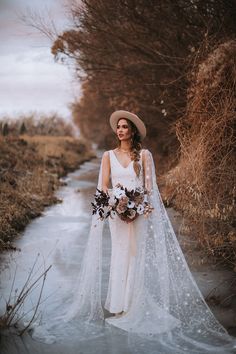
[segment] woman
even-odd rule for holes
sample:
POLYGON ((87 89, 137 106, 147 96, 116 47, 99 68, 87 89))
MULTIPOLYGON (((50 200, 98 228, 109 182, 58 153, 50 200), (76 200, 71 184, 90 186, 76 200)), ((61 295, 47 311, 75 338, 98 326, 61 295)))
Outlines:
MULTIPOLYGON (((141 137, 144 138, 146 134, 146 128, 142 121, 136 116, 128 112, 117 111, 113 113, 110 119, 111 125, 119 140, 119 144, 116 149, 105 152, 103 156, 102 185, 102 190, 108 193, 110 178, 112 179, 112 187, 120 183, 126 188, 131 190, 137 187, 151 187, 143 185, 144 180, 146 161, 145 151, 141 149, 141 137)), ((122 219, 116 214, 113 219, 109 218, 109 223, 112 241, 112 250, 110 272, 108 292, 105 307, 110 313, 114 313, 120 315, 127 312, 132 301, 133 293, 132 294, 135 270, 135 253, 136 240, 141 238, 146 231, 145 228, 147 224, 143 215, 136 214, 133 218, 128 218, 122 219)))
MULTIPOLYGON (((184 257, 163 204, 156 182, 154 162, 150 151, 142 149, 141 142, 146 134, 146 128, 141 119, 134 114, 126 111, 116 111, 111 115, 110 120, 111 127, 118 137, 118 145, 114 150, 106 151, 103 155, 100 168, 97 188, 112 195, 115 186, 119 183, 129 190, 139 187, 145 187, 148 191, 148 201, 154 208, 147 218, 143 215, 133 218, 120 218, 118 214, 109 220, 112 248, 108 290, 106 296, 104 307, 112 314, 105 320, 107 324, 117 327, 133 335, 145 338, 169 352, 181 353, 185 351, 189 353, 232 353, 236 348, 234 339, 230 337, 211 312, 193 278, 184 257), (112 189, 108 188, 111 179, 112 189)), ((102 237, 104 220, 93 214, 90 232, 80 273, 76 302, 73 305, 69 318, 74 317, 87 322, 94 323, 104 319, 104 313, 101 296, 102 262, 102 237)))

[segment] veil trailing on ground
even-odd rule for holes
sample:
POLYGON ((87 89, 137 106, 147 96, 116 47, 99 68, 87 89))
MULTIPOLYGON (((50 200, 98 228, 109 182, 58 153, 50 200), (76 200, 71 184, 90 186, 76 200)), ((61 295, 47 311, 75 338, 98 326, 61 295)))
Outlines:
MULTIPOLYGON (((194 353, 223 353, 236 352, 236 341, 227 332, 214 316, 206 303, 193 278, 179 244, 162 201, 156 181, 155 169, 152 155, 149 150, 145 150, 144 160, 145 186, 150 193, 149 198, 154 209, 145 222, 147 223, 146 232, 137 242, 136 261, 136 267, 134 283, 134 294, 130 310, 124 315, 118 318, 112 317, 107 318, 105 322, 126 331, 134 338, 142 337, 160 344, 165 348, 173 349, 175 353, 189 352, 194 353)), ((70 310, 66 313, 67 320, 74 318, 88 323, 104 321, 104 315, 101 298, 102 260, 102 238, 104 221, 100 220, 97 215, 93 215, 90 231, 79 276, 78 287, 75 298, 70 310)), ((103 158, 100 168, 97 188, 101 189, 102 182, 103 158)))

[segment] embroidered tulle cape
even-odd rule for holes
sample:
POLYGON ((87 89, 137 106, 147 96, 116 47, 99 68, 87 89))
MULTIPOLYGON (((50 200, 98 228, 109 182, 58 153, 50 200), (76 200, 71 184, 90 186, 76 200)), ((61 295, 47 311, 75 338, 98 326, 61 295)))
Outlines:
MULTIPOLYGON (((134 296, 130 309, 127 314, 119 318, 107 318, 104 322, 104 311, 101 297, 102 289, 102 239, 104 222, 99 219, 97 215, 93 215, 89 236, 83 259, 78 282, 78 286, 73 303, 66 315, 67 320, 74 319, 87 323, 114 326, 129 333, 132 338, 144 338, 156 344, 156 348, 160 346, 170 352, 181 353, 185 352, 192 353, 233 353, 236 349, 236 342, 214 316, 204 299, 189 269, 162 201, 156 181, 155 168, 152 155, 149 150, 145 150, 145 186, 150 192, 150 201, 154 208, 148 219, 148 232, 142 239, 142 245, 138 245, 137 260, 137 269, 135 273, 134 288, 134 296)), ((97 188, 101 189, 103 159, 102 157, 97 188)))

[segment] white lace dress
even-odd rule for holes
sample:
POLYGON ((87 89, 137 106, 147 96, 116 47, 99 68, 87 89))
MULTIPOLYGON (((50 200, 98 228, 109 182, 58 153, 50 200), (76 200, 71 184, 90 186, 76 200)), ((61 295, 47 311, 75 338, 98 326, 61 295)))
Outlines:
MULTIPOLYGON (((110 313, 117 313, 123 311, 127 312, 129 308, 133 294, 133 288, 136 260, 137 248, 140 243, 140 238, 145 234, 145 230, 147 226, 146 218, 142 215, 141 215, 131 223, 127 223, 123 221, 116 215, 113 219, 109 218, 109 224, 111 236, 112 247, 110 271, 108 290, 105 307, 110 313)), ((142 154, 144 150, 141 151, 140 156, 140 160, 141 170, 138 178, 133 167, 133 161, 131 161, 127 167, 123 167, 117 158, 113 150, 109 150, 110 161, 112 189, 119 183, 128 189, 144 186, 144 173, 142 163, 142 154)))

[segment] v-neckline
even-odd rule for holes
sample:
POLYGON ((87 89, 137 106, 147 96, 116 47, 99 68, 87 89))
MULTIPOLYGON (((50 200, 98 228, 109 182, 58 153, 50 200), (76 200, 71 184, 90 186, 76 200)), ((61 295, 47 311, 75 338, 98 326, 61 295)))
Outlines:
POLYGON ((120 165, 122 168, 127 169, 133 161, 132 159, 126 167, 124 167, 118 159, 114 151, 115 150, 111 150, 115 157, 117 161, 120 165))

